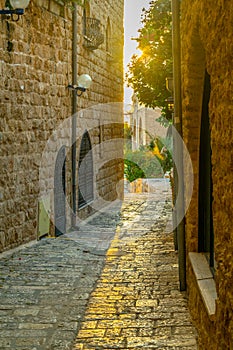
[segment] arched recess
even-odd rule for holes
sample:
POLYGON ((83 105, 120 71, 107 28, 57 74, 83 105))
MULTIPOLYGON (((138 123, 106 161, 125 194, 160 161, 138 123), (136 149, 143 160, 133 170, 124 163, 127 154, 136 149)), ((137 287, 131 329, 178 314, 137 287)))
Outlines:
POLYGON ((58 152, 55 165, 54 180, 54 212, 55 234, 56 237, 61 235, 66 232, 66 180, 65 182, 66 174, 66 149, 63 145, 58 152))
POLYGON ((93 160, 92 147, 90 137, 88 132, 86 131, 83 136, 81 141, 79 157, 78 183, 78 208, 80 209, 85 206, 89 203, 93 201, 94 197, 93 170, 93 160))
MULTIPOLYGON (((181 39, 182 43, 182 99, 182 129, 183 139, 192 161, 192 169, 188 164, 184 155, 184 182, 189 184, 190 171, 191 173, 193 170, 194 183, 191 201, 185 217, 186 223, 185 234, 186 232, 186 245, 188 251, 198 251, 198 234, 197 225, 199 212, 198 211, 199 177, 199 159, 200 139, 201 125, 202 109, 204 82, 205 78, 206 62, 205 51, 200 37, 198 24, 193 27, 191 26, 188 34, 183 27, 183 33, 186 33, 181 39)), ((185 199, 189 197, 188 186, 185 187, 185 199)))
POLYGON ((111 53, 112 49, 111 51, 111 26, 109 16, 107 20, 106 33, 106 51, 109 53, 111 53))
POLYGON ((213 274, 214 272, 214 241, 213 218, 212 206, 213 200, 212 166, 211 161, 212 152, 211 151, 211 137, 209 115, 209 104, 211 87, 209 74, 206 72, 205 76, 203 97, 201 121, 200 139, 199 160, 199 179, 198 212, 198 248, 199 252, 204 252, 206 256, 213 274))

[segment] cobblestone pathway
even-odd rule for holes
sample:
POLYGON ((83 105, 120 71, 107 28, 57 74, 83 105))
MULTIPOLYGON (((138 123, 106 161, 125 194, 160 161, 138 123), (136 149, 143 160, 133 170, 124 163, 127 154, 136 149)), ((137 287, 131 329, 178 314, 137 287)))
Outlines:
POLYGON ((10 256, 0 259, 0 349, 22 350, 45 350, 56 349, 63 350, 71 348, 74 340, 90 294, 103 267, 104 256, 97 256, 84 252, 75 242, 62 239, 44 240, 32 246, 16 252, 10 256))
POLYGON ((74 349, 84 350, 89 349, 167 349, 171 350, 180 349, 192 350, 197 349, 196 333, 192 325, 187 307, 185 293, 179 293, 177 256, 174 250, 173 236, 165 230, 170 211, 170 204, 157 199, 149 199, 142 195, 137 195, 137 199, 134 203, 134 215, 132 215, 132 203, 130 206, 130 197, 125 201, 121 225, 118 226, 116 234, 107 253, 105 266, 96 287, 91 296, 76 342, 74 349))
POLYGON ((13 251, 0 255, 0 350, 31 350, 120 349, 197 349, 195 332, 191 324, 186 304, 185 294, 178 291, 177 267, 177 257, 174 251, 172 235, 165 230, 171 207, 167 199, 168 189, 160 186, 154 195, 127 195, 122 207, 120 203, 80 224, 80 230, 55 239, 47 239, 13 251))

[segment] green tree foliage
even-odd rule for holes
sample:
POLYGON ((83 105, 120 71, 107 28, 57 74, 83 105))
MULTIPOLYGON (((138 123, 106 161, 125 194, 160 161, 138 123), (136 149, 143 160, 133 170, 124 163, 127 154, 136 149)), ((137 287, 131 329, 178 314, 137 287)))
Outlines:
POLYGON ((133 88, 140 102, 144 104, 147 107, 161 107, 163 112, 161 113, 168 118, 171 118, 171 112, 167 109, 166 98, 171 95, 166 88, 166 77, 172 76, 172 27, 171 22, 172 18, 171 13, 171 0, 154 0, 150 2, 150 8, 147 10, 143 9, 142 16, 142 21, 143 27, 138 30, 139 34, 139 37, 135 39, 138 43, 138 48, 142 51, 142 55, 133 55, 128 66, 128 71, 126 75, 128 86, 133 88))
POLYGON ((163 138, 161 137, 153 137, 148 133, 149 137, 150 136, 151 140, 148 146, 147 147, 155 156, 159 162, 163 171, 164 174, 168 172, 170 173, 172 168, 173 168, 172 147, 172 138, 170 137, 163 138))
POLYGON ((127 180, 131 182, 139 178, 158 178, 163 176, 163 170, 160 163, 156 157, 154 156, 152 152, 148 151, 148 149, 139 150, 135 151, 128 150, 125 154, 124 165, 124 173, 127 180))

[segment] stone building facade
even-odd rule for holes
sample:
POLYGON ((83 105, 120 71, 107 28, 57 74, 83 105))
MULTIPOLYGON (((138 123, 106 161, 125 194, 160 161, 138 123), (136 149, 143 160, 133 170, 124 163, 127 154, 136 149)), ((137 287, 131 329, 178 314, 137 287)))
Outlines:
MULTIPOLYGON (((72 83, 73 17, 72 9, 59 0, 31 0, 22 17, 16 22, 7 17, 0 20, 0 69, 1 73, 0 124, 0 141, 1 145, 0 156, 1 167, 0 188, 1 223, 0 228, 0 252, 38 237, 38 227, 42 227, 41 235, 48 230, 47 224, 50 219, 49 235, 55 235, 54 221, 61 219, 66 231, 71 226, 72 204, 72 161, 72 127, 74 120, 72 116, 73 91, 66 87, 72 83)), ((105 205, 120 195, 119 182, 123 176, 120 141, 123 134, 123 6, 123 0, 118 1, 106 0, 90 0, 85 7, 77 6, 77 74, 89 74, 93 82, 91 88, 77 97, 76 134, 76 199, 77 205, 75 221, 100 207, 94 204, 96 200, 105 205), (118 143, 117 153, 114 141, 118 143), (84 175, 89 172, 89 177, 84 175)), ((6 0, 0 0, 0 7, 4 8, 6 0)))
MULTIPOLYGON (((232 200, 233 186, 232 176, 233 164, 233 126, 232 119, 233 43, 233 9, 231 0, 208 1, 204 0, 182 0, 181 5, 181 37, 182 59, 182 85, 183 115, 182 120, 183 138, 192 160, 194 176, 194 186, 191 202, 185 220, 185 225, 187 260, 187 286, 190 310, 199 333, 200 349, 222 350, 233 349, 233 238, 232 222, 233 206, 232 200)), ((188 171, 184 162, 186 184, 189 180, 188 171)))
POLYGON ((151 136, 153 138, 157 136, 165 138, 167 134, 167 128, 162 125, 157 120, 161 115, 161 108, 154 108, 156 109, 149 108, 139 105, 137 98, 133 95, 133 109, 130 120, 130 124, 132 131, 132 150, 138 150, 140 146, 144 146, 149 144, 151 140, 151 136))

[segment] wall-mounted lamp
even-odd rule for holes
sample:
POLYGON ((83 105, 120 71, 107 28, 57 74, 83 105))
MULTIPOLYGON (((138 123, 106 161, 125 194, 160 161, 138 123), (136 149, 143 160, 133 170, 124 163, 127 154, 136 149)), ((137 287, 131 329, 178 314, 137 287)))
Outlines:
POLYGON ((12 9, 7 8, 2 10, 0 10, 0 14, 3 15, 11 15, 11 19, 14 21, 18 21, 21 14, 22 16, 24 13, 25 8, 29 5, 30 0, 10 0, 10 4, 12 8, 12 9), (15 20, 14 15, 18 15, 17 16, 15 20))
POLYGON ((70 89, 75 90, 78 96, 81 96, 83 92, 84 92, 88 89, 89 89, 92 83, 92 81, 91 77, 87 74, 82 74, 82 75, 78 77, 77 81, 77 85, 68 85, 67 87, 70 89))

